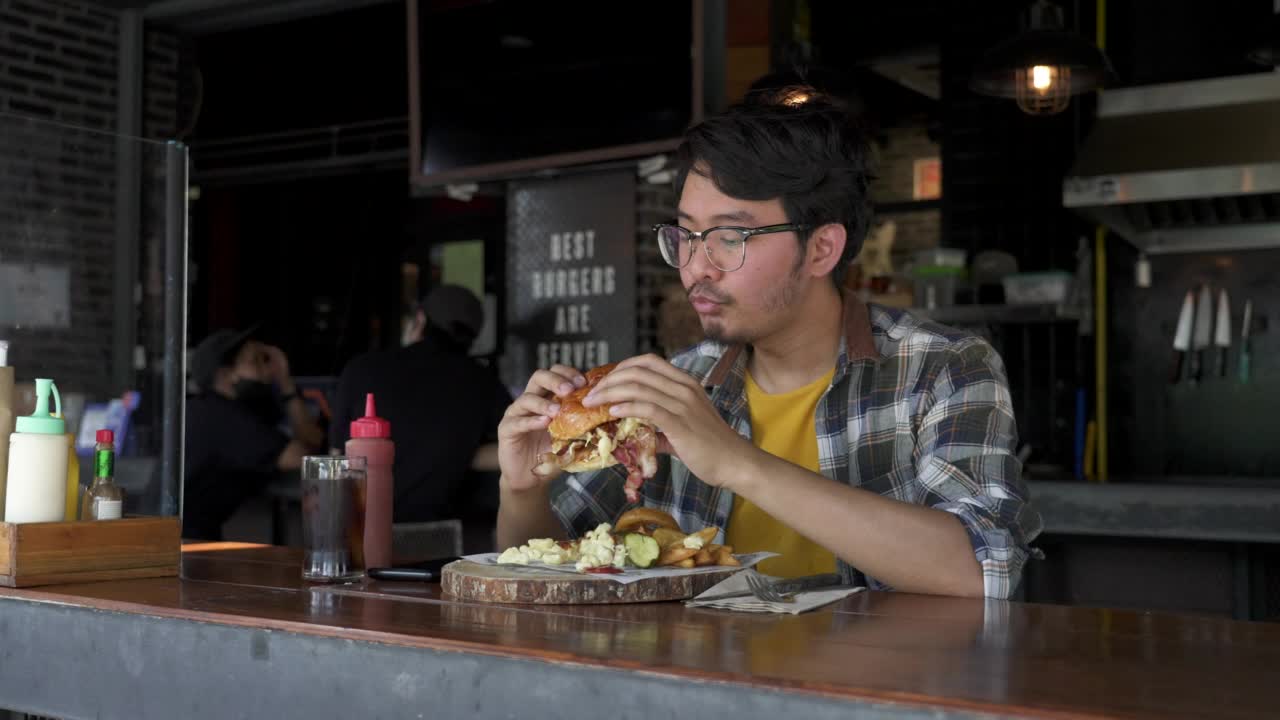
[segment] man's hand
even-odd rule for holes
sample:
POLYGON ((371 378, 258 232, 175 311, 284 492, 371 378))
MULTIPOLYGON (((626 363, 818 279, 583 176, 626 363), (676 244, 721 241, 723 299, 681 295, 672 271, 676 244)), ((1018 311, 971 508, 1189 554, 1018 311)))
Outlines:
POLYGON ((526 542, 530 537, 556 537, 565 531, 548 503, 547 484, 560 473, 557 467, 544 474, 536 474, 533 469, 541 464, 540 455, 550 449, 550 436, 546 428, 560 409, 555 397, 562 397, 585 385, 586 379, 580 372, 567 366, 557 365, 548 370, 539 370, 531 377, 525 390, 507 409, 498 427, 498 462, 501 473, 499 484, 500 504, 496 527, 496 539, 499 547, 508 547, 526 542))
POLYGON ((584 398, 584 407, 612 403, 611 412, 615 417, 637 417, 651 422, 660 429, 666 444, 660 451, 673 453, 699 478, 712 485, 731 483, 735 472, 728 460, 749 458, 758 451, 752 444, 727 425, 713 406, 705 391, 694 378, 656 355, 648 354, 623 361, 584 398))
POLYGON ((266 368, 269 380, 278 386, 285 395, 292 393, 294 388, 287 357, 281 349, 275 346, 265 345, 264 350, 266 357, 266 368))
POLYGON ((518 492, 541 486, 560 473, 554 471, 543 475, 535 474, 532 470, 542 462, 539 456, 550 450, 550 438, 547 427, 560 409, 553 397, 567 395, 586 384, 586 379, 578 370, 562 365, 557 365, 548 370, 538 370, 532 375, 524 392, 507 409, 498 427, 498 461, 502 479, 508 489, 518 492))

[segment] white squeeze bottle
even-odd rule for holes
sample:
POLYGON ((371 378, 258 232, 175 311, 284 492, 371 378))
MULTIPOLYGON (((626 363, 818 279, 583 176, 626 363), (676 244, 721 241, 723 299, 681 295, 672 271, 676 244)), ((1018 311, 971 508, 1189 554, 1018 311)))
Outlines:
POLYGON ((64 518, 67 469, 68 465, 65 422, 61 417, 61 402, 56 386, 52 379, 36 379, 36 407, 33 415, 17 417, 15 432, 10 436, 9 457, 4 518, 5 522, 18 523, 60 521, 64 518), (49 411, 49 396, 51 392, 54 398, 57 417, 49 411))
POLYGON ((7 472, 9 439, 14 429, 14 417, 13 413, 14 397, 14 368, 7 366, 8 343, 0 339, 0 513, 3 509, 7 472))

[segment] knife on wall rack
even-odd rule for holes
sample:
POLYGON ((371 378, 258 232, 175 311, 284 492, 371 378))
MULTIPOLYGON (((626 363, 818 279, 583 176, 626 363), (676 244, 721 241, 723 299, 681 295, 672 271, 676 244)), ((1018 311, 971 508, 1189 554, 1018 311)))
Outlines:
POLYGON ((1191 345, 1192 326, 1194 311, 1194 293, 1189 290, 1185 295, 1178 318, 1173 342, 1174 356, 1169 379, 1170 384, 1176 384, 1181 378, 1185 359, 1191 345))

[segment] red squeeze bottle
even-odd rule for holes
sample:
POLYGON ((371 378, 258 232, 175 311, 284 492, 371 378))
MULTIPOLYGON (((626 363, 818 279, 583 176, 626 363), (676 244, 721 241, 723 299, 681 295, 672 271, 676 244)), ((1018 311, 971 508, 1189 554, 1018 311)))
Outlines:
POLYGON ((389 421, 376 416, 374 395, 370 392, 366 396, 366 415, 350 424, 350 438, 344 447, 347 457, 365 457, 367 465, 365 502, 364 545, 366 568, 392 567, 393 468, 394 450, 389 421))

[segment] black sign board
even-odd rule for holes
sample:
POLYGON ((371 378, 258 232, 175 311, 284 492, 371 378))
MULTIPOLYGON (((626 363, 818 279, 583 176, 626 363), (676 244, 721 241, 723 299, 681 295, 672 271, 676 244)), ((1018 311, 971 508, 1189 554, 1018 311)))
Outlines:
POLYGON ((534 369, 563 364, 583 369, 627 358, 635 353, 635 179, 631 171, 586 174, 563 178, 513 183, 508 192, 508 334, 507 383, 522 387, 534 369))

